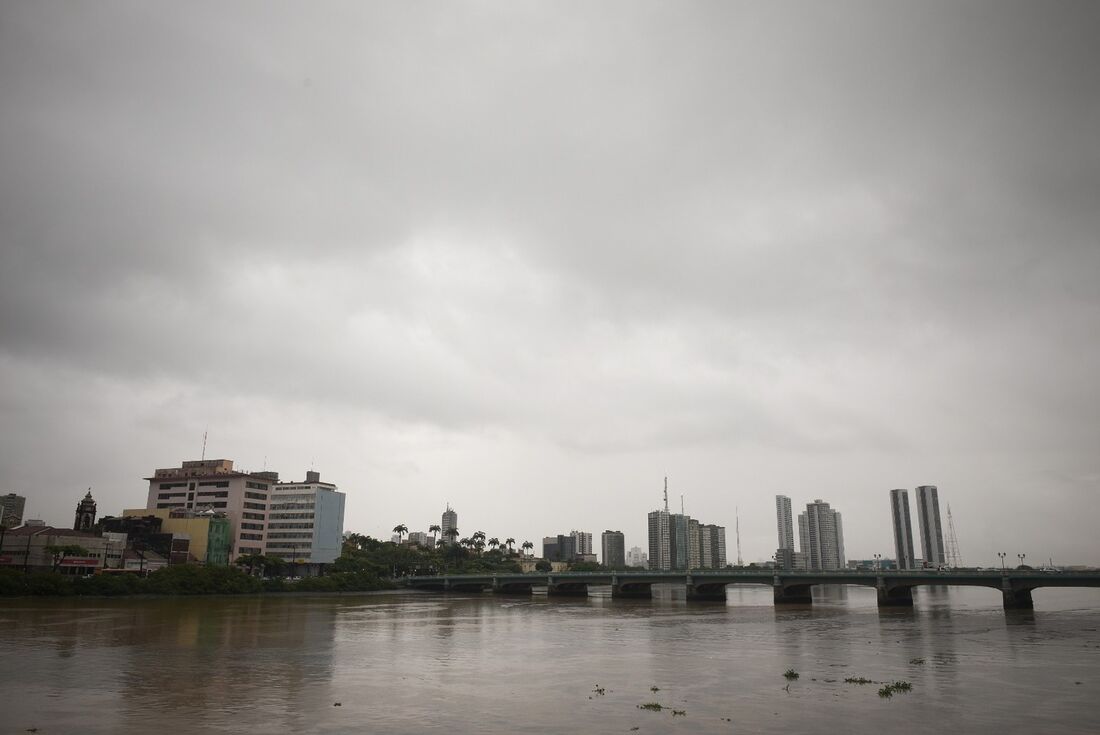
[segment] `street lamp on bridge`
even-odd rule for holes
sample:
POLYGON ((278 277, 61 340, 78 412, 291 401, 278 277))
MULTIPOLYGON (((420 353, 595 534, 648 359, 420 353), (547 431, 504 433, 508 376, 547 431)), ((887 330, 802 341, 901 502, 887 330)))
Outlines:
POLYGON ((875 561, 875 567, 876 571, 881 571, 881 561, 882 555, 878 553, 873 554, 875 561))
POLYGON ((1026 556, 1026 553, 1018 553, 1017 555, 1020 561, 1020 567, 1024 566, 1024 560, 1026 556))
POLYGON ((1000 558, 1002 566, 1002 572, 1006 571, 1005 570, 1005 565, 1004 560, 1006 556, 1006 552, 997 552, 997 554, 1000 558))

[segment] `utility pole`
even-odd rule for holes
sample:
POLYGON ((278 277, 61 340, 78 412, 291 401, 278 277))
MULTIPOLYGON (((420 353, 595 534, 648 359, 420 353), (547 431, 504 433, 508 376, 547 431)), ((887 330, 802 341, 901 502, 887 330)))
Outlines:
POLYGON ((664 479, 664 505, 666 514, 669 510, 668 502, 667 483, 667 475, 664 479))

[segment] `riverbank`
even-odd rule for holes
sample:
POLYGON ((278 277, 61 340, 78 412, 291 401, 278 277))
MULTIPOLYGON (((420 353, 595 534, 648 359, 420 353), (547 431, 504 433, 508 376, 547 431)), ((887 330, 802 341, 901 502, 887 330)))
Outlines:
POLYGON ((320 577, 309 577, 293 582, 281 578, 261 579, 234 568, 181 565, 167 567, 143 577, 135 574, 106 574, 77 577, 48 572, 23 573, 17 570, 0 570, 0 597, 96 597, 202 595, 224 595, 354 593, 398 590, 394 582, 367 573, 339 572, 320 577))

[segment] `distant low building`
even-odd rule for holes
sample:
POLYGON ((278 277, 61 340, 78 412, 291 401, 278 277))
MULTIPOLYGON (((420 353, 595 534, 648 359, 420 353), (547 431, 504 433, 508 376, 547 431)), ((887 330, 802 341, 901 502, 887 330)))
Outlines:
POLYGON ((648 555, 640 547, 636 546, 630 549, 626 555, 626 563, 628 567, 642 568, 644 569, 648 568, 648 555))
POLYGON ((110 539, 105 539, 90 532, 56 528, 44 525, 38 526, 25 525, 18 528, 7 530, 3 535, 0 547, 0 566, 20 568, 29 571, 48 571, 56 568, 60 573, 68 575, 90 575, 103 566, 111 553, 121 556, 123 549, 110 539), (66 546, 81 547, 86 553, 61 556, 51 549, 66 546))
POLYGON ((435 539, 430 533, 419 531, 413 531, 408 534, 407 544, 430 549, 435 547, 435 539))
POLYGON ((0 527, 9 528, 16 528, 23 524, 23 520, 25 507, 26 497, 12 493, 8 493, 0 497, 0 527))

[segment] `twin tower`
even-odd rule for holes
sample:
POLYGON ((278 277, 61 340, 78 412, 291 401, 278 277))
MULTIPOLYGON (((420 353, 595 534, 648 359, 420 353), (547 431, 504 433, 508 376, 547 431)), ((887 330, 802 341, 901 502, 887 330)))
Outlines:
MULTIPOLYGON (((936 486, 918 486, 916 490, 917 517, 923 560, 916 559, 915 553, 908 495, 907 489, 895 489, 890 491, 891 513, 897 565, 898 569, 915 569, 924 566, 940 567, 947 563, 944 545, 944 536, 938 499, 938 491, 936 486)), ((952 564, 957 564, 958 560, 952 560, 952 564)))

